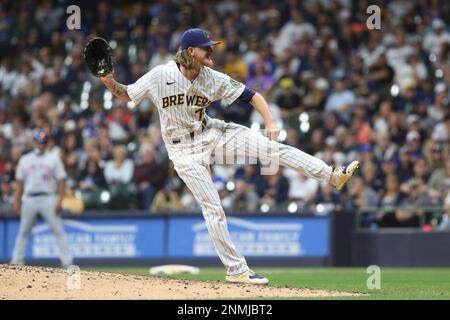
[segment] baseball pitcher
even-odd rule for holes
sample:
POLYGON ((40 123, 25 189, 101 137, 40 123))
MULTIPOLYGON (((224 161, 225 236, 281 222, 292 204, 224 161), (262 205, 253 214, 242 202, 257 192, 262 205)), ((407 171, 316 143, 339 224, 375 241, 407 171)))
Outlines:
POLYGON ((209 39, 207 31, 197 28, 187 30, 182 36, 179 50, 174 61, 155 67, 131 85, 119 84, 113 77, 113 66, 110 55, 111 50, 106 41, 100 38, 91 39, 85 49, 85 59, 90 69, 117 98, 138 104, 145 98, 151 99, 159 111, 162 135, 168 151, 169 157, 173 162, 175 169, 200 204, 207 228, 220 258, 227 270, 226 281, 259 284, 268 284, 268 279, 253 272, 248 266, 245 259, 238 251, 232 242, 228 231, 226 219, 218 194, 210 174, 210 160, 217 150, 223 150, 228 154, 239 154, 265 161, 273 162, 298 171, 321 182, 327 182, 340 189, 349 181, 360 164, 356 161, 346 167, 334 169, 321 160, 292 147, 277 142, 279 131, 266 101, 263 96, 228 76, 212 69, 214 63, 212 57, 215 45, 220 43, 209 39), (205 110, 213 101, 220 100, 230 104, 237 99, 249 103, 261 114, 265 122, 265 136, 244 126, 215 119, 206 115, 205 110))
POLYGON ((13 253, 11 264, 22 265, 25 263, 25 256, 30 234, 38 216, 40 214, 52 229, 57 241, 60 253, 60 258, 62 266, 66 268, 72 264, 72 258, 69 248, 67 238, 64 231, 62 219, 58 214, 60 212, 62 199, 64 192, 64 180, 67 176, 61 159, 56 155, 47 151, 46 146, 48 139, 48 134, 44 131, 37 131, 33 136, 34 150, 24 155, 19 161, 16 171, 16 189, 14 209, 21 217, 20 226, 13 253))

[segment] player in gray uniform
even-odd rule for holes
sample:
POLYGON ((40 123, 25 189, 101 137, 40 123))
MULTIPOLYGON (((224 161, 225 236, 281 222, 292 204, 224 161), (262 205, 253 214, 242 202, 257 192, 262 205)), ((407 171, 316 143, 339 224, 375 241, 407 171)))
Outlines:
POLYGON ((66 268, 72 264, 73 259, 69 249, 67 237, 64 231, 62 219, 58 214, 61 210, 61 203, 64 192, 64 182, 66 175, 63 164, 60 158, 56 155, 47 151, 46 146, 48 139, 48 134, 44 131, 39 130, 33 136, 34 150, 23 156, 19 161, 16 171, 16 190, 14 208, 16 212, 21 217, 20 224, 20 229, 16 241, 11 262, 11 264, 18 265, 23 265, 25 262, 25 256, 30 234, 38 216, 40 214, 43 218, 50 226, 56 238, 60 253, 60 258, 62 266, 66 268))
POLYGON ((231 240, 228 230, 225 216, 218 193, 212 180, 210 171, 211 157, 219 152, 256 158, 261 160, 275 162, 323 182, 330 183, 340 190, 353 175, 359 165, 357 160, 346 167, 334 169, 321 160, 292 147, 277 142, 279 131, 266 101, 263 96, 228 76, 212 69, 214 64, 212 58, 213 48, 218 42, 209 39, 207 32, 197 28, 188 30, 182 35, 180 48, 174 61, 155 67, 131 85, 126 86, 115 81, 111 73, 100 78, 105 85, 114 95, 123 100, 138 103, 145 98, 150 98, 158 109, 160 118, 162 135, 175 169, 200 204, 207 228, 220 258, 227 270, 226 280, 230 282, 240 282, 258 284, 268 284, 268 279, 253 272, 248 266, 245 259, 237 250, 231 240), (262 115, 265 122, 265 135, 240 125, 210 118, 204 111, 212 101, 221 100, 230 105, 236 98, 249 103, 262 115))

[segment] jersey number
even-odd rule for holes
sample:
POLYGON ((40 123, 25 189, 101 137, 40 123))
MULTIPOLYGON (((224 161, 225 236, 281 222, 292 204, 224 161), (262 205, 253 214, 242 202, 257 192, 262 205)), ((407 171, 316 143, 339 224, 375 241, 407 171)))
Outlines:
POLYGON ((201 121, 202 130, 204 130, 206 126, 206 119, 204 115, 205 115, 205 110, 203 107, 202 109, 196 110, 195 113, 198 114, 198 120, 201 121))

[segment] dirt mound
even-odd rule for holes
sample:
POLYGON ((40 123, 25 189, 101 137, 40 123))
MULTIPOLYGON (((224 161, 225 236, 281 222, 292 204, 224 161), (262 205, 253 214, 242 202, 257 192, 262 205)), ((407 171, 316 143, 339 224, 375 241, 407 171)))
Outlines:
POLYGON ((355 293, 271 286, 263 286, 236 284, 231 284, 223 282, 180 280, 157 277, 140 276, 98 272, 83 272, 72 274, 63 269, 37 267, 0 265, 0 299, 49 299, 53 300, 72 299, 92 300, 101 299, 189 299, 248 298, 313 297, 335 297, 360 295, 355 293))

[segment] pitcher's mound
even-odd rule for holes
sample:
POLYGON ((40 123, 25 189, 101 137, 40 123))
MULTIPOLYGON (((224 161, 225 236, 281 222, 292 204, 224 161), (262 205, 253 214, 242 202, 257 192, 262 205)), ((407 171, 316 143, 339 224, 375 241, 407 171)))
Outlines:
POLYGON ((63 269, 36 267, 0 265, 0 299, 86 299, 90 300, 97 299, 183 299, 254 298, 325 297, 357 296, 359 293, 306 289, 272 286, 262 286, 238 284, 231 284, 223 282, 182 280, 145 276, 139 276, 98 272, 83 272, 69 274, 69 272, 63 269))

